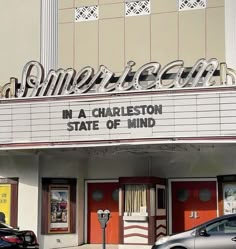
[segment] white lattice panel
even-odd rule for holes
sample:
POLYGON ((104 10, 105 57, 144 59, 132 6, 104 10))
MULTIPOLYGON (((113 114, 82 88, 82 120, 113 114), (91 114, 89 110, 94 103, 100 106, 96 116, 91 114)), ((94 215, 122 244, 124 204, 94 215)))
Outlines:
POLYGON ((125 7, 125 15, 128 16, 132 16, 149 15, 151 13, 150 4, 150 0, 138 1, 128 1, 126 0, 125 7))
POLYGON ((97 20, 98 18, 98 6, 83 6, 85 7, 81 7, 75 8, 75 21, 77 22, 90 21, 97 20))
POLYGON ((179 9, 180 11, 189 10, 203 9, 206 8, 206 1, 208 0, 179 0, 179 9))

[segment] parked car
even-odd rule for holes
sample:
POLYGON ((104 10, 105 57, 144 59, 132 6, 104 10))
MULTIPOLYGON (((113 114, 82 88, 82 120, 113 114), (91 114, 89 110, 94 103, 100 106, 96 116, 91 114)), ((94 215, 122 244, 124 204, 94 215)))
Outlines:
POLYGON ((152 249, 236 249, 236 214, 229 214, 231 215, 226 215, 216 218, 205 223, 190 230, 168 236, 163 237, 156 241, 156 242, 152 247, 152 249))
POLYGON ((0 248, 15 249, 38 249, 39 247, 36 236, 34 232, 30 230, 22 230, 22 231, 14 228, 2 222, 0 222, 0 248))

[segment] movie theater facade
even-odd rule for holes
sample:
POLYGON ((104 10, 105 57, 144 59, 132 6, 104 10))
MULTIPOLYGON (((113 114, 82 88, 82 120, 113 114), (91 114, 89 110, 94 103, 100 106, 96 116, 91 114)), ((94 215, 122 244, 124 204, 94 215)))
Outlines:
POLYGON ((31 228, 37 232, 41 247, 45 249, 75 246, 82 244, 101 244, 103 240, 101 225, 98 220, 97 210, 109 210, 110 214, 106 229, 106 242, 122 248, 149 248, 160 236, 185 230, 216 216, 235 212, 236 208, 236 128, 236 59, 234 48, 231 42, 235 39, 234 12, 236 5, 234 1, 179 1, 179 6, 172 0, 135 1, 113 0, 86 1, 86 7, 83 1, 51 1, 43 0, 41 8, 47 22, 41 23, 44 36, 41 51, 41 60, 32 60, 24 63, 20 77, 11 76, 10 81, 1 85, 0 114, 0 212, 4 212, 6 223, 26 229, 31 228), (51 52, 52 45, 59 44, 58 48, 51 52), (59 66, 54 66, 57 56, 59 66), (219 32, 215 33, 215 26, 219 27, 219 32), (46 39, 47 33, 52 39, 46 39))

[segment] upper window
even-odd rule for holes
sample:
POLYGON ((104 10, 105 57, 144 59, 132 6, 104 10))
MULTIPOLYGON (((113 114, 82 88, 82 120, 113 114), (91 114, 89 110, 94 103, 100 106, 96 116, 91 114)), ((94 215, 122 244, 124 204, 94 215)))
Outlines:
POLYGON ((180 11, 189 10, 203 9, 206 8, 206 1, 208 0, 179 0, 179 9, 180 11))
POLYGON ((125 7, 125 16, 129 17, 130 16, 137 16, 146 15, 150 15, 151 11, 151 9, 150 0, 136 1, 134 1, 126 0, 125 7))
POLYGON ((94 6, 89 6, 79 7, 75 8, 75 22, 91 21, 98 20, 98 15, 99 17, 98 10, 98 6, 96 5, 94 6))

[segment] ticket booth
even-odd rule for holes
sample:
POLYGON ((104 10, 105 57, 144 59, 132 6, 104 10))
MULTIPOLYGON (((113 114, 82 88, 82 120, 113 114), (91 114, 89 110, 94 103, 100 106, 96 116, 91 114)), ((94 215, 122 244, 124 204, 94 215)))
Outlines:
POLYGON ((151 245, 159 238, 166 234, 167 230, 166 194, 166 180, 161 178, 153 177, 119 177, 120 191, 120 205, 119 209, 120 227, 120 244, 136 244, 151 245))

